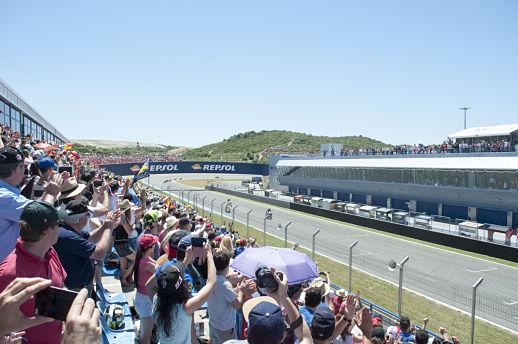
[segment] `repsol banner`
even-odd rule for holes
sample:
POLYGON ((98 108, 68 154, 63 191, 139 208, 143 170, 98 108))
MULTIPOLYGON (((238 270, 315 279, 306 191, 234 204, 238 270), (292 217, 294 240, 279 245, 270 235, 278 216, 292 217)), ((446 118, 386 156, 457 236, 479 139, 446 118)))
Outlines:
MULTIPOLYGON (((243 174, 268 175, 268 164, 262 164, 239 163, 225 162, 209 162, 184 161, 180 162, 150 162, 149 170, 151 174, 191 173, 215 173, 238 174, 243 174)), ((139 171, 143 164, 144 163, 127 163, 125 164, 111 164, 101 165, 99 166, 118 175, 134 175, 139 171)))

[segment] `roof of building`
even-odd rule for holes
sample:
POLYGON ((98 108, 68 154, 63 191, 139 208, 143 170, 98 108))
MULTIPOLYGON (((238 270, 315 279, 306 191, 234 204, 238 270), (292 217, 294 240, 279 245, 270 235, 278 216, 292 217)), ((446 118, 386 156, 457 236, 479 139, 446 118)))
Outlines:
POLYGON ((22 111, 27 114, 34 120, 43 126, 45 129, 64 141, 69 141, 66 137, 51 124, 40 114, 25 100, 18 94, 4 81, 0 78, 0 95, 4 98, 9 102, 22 111))
POLYGON ((502 125, 483 127, 477 127, 469 128, 453 133, 447 137, 454 139, 461 138, 488 137, 501 136, 507 136, 516 131, 518 131, 518 124, 511 124, 507 125, 502 125))
POLYGON ((389 159, 391 158, 379 159, 311 159, 295 160, 287 159, 278 161, 276 165, 278 167, 286 166, 289 167, 337 167, 382 168, 406 168, 435 169, 447 169, 470 170, 476 169, 487 170, 518 170, 518 157, 514 156, 504 157, 499 156, 485 157, 448 157, 426 158, 409 158, 389 159))

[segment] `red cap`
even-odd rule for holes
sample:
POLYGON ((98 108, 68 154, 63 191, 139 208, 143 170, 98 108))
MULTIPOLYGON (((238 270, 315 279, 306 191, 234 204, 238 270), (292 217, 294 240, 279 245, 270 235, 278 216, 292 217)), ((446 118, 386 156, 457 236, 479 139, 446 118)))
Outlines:
POLYGON ((221 241, 222 239, 222 237, 220 236, 216 236, 214 240, 217 242, 221 241))
POLYGON ((382 319, 378 316, 373 316, 372 319, 372 325, 375 326, 381 326, 382 324, 382 319))
POLYGON ((153 244, 158 242, 159 240, 159 238, 151 234, 144 234, 139 237, 139 244, 142 249, 145 250, 149 249, 153 244))

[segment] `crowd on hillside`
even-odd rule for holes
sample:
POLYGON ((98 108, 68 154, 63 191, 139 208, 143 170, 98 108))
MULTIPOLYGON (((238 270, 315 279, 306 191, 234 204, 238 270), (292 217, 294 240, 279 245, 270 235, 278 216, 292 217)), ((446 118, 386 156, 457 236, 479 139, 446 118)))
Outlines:
POLYGON ((154 162, 166 162, 177 161, 181 160, 181 155, 176 154, 164 153, 159 153, 123 154, 113 154, 87 153, 83 155, 83 160, 88 162, 93 165, 115 164, 132 163, 144 163, 149 159, 154 162))
MULTIPOLYGON (((291 284, 286 271, 277 271, 267 262, 250 277, 231 268, 231 263, 239 255, 254 254, 255 239, 242 237, 230 227, 220 226, 202 217, 191 207, 145 189, 133 181, 90 166, 65 152, 48 151, 53 157, 33 148, 31 138, 8 140, 0 153, 0 312, 6 316, 0 318, 0 331, 6 343, 92 343, 100 341, 104 309, 97 308, 94 299, 99 288, 105 260, 115 260, 120 273, 120 283, 123 288, 135 288, 135 320, 139 343, 198 343, 196 327, 193 322, 193 312, 205 307, 208 316, 210 340, 212 344, 229 343, 443 343, 442 339, 433 338, 421 328, 414 326, 407 317, 401 317, 399 323, 389 326, 377 315, 373 315, 357 295, 341 290, 331 291, 331 279, 328 273, 317 274, 306 280, 291 284), (35 313, 35 294, 51 286, 78 292, 65 318, 48 318, 35 313), (58 160, 77 160, 76 175, 55 171, 58 160)), ((116 329, 122 320, 115 316, 117 309, 109 308, 109 327, 116 329)), ((450 338, 445 330, 441 329, 444 341, 449 342, 450 338)))

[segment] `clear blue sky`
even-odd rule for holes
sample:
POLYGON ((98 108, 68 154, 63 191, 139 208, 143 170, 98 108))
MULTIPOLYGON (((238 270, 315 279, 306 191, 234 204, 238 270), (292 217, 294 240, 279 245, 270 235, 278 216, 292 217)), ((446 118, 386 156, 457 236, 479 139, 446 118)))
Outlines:
POLYGON ((239 132, 267 129, 283 129, 323 135, 364 135, 392 143, 436 143, 463 126, 463 116, 458 106, 470 106, 468 126, 518 123, 518 0, 373 1, 278 1, 116 1, 96 0, 82 1, 0 0, 0 76, 69 138, 113 139, 195 146, 215 142, 239 132))

